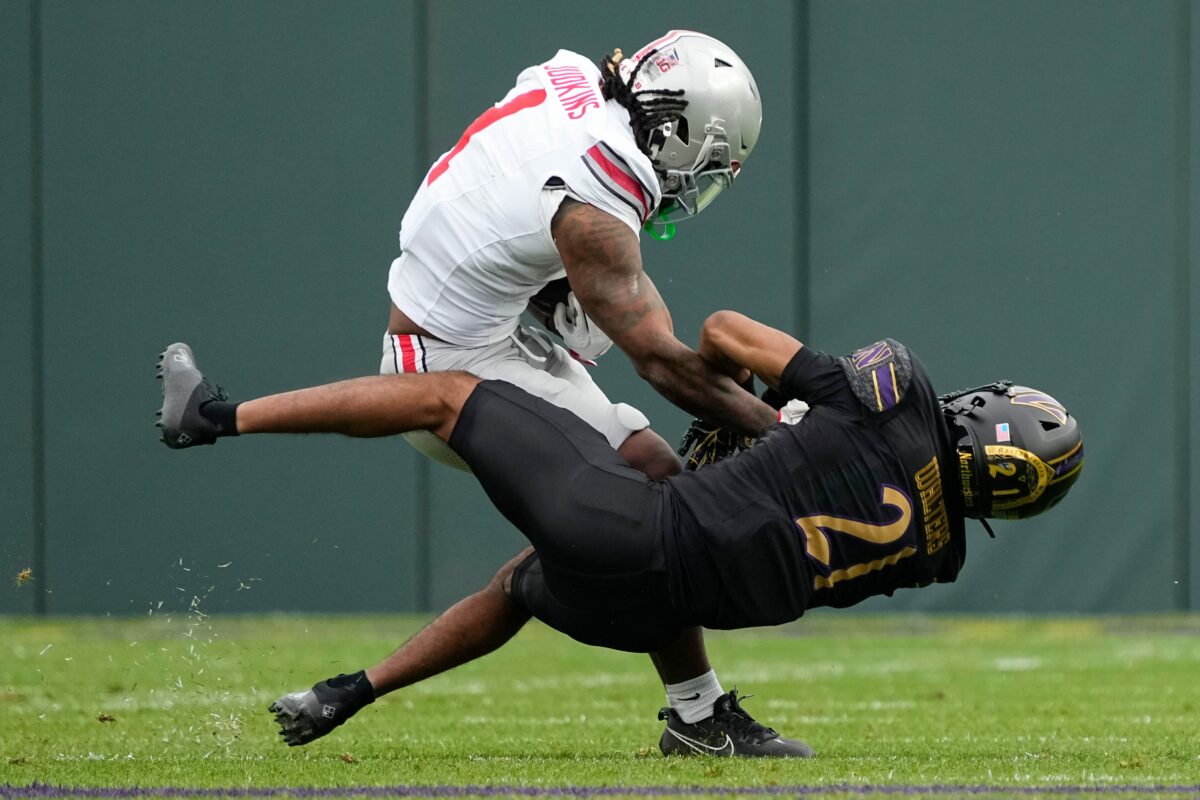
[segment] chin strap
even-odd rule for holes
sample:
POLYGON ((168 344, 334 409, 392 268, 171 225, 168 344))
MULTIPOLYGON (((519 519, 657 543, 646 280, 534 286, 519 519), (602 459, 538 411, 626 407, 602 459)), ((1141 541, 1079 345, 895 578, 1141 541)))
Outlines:
MULTIPOLYGON (((954 416, 970 416, 975 408, 983 403, 977 398, 973 398, 971 404, 958 408, 946 408, 950 404, 967 395, 983 392, 991 392, 997 394, 1006 394, 1013 384, 1011 380, 1000 380, 992 383, 939 396, 939 400, 944 416, 965 434, 971 449, 972 471, 976 476, 987 464, 986 449, 970 425, 954 423, 954 416)), ((974 513, 991 538, 997 538, 987 520, 987 516, 991 511, 993 499, 990 494, 984 496, 982 480, 977 478, 974 494, 974 513)))

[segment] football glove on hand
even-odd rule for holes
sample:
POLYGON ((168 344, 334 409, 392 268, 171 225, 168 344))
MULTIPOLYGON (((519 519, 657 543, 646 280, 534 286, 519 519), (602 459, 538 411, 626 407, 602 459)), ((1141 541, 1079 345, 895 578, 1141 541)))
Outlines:
POLYGON ((554 327, 573 357, 586 363, 603 355, 612 347, 612 341, 596 324, 587 317, 574 294, 569 292, 565 302, 558 303, 553 315, 554 327))
POLYGON ((678 455, 685 459, 685 469, 694 470, 714 463, 751 447, 755 441, 753 437, 737 433, 711 424, 696 417, 692 422, 683 437, 677 451, 678 455))
POLYGON ((789 401, 779 409, 779 423, 793 425, 799 422, 810 409, 810 407, 805 401, 794 399, 789 401))
POLYGON ((778 422, 784 424, 797 424, 811 408, 805 401, 795 399, 789 400, 777 390, 767 387, 762 394, 761 400, 778 411, 778 422))

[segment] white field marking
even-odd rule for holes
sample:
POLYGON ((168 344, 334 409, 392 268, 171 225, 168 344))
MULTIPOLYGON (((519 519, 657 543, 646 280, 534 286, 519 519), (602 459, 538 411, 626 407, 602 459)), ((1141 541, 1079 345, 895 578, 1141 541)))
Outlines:
POLYGON ((760 664, 744 663, 740 665, 722 666, 722 683, 727 684, 760 684, 770 682, 796 682, 810 680, 818 676, 827 678, 842 676, 849 671, 845 665, 838 662, 815 662, 797 665, 764 666, 760 664))
MULTIPOLYGON (((97 761, 125 761, 140 760, 146 762, 153 762, 162 760, 159 754, 154 755, 127 753, 116 753, 110 754, 89 752, 85 753, 71 753, 63 752, 57 753, 52 757, 55 762, 97 761)), ((226 753, 217 755, 215 759, 233 762, 261 762, 267 760, 268 756, 263 754, 239 753, 226 753)))
POLYGON ((466 715, 460 719, 463 724, 477 725, 503 726, 509 728, 547 726, 560 726, 586 724, 602 727, 615 727, 641 724, 646 721, 646 715, 605 716, 598 724, 596 720, 589 724, 586 715, 537 717, 521 716, 466 715))
POLYGON ((790 716, 788 719, 789 724, 806 725, 823 725, 834 724, 838 725, 845 724, 850 722, 850 717, 844 713, 840 715, 800 715, 790 716))
MULTIPOLYGON (((125 711, 183 709, 194 707, 209 709, 215 707, 227 707, 235 709, 257 706, 275 699, 277 694, 260 692, 256 694, 244 692, 210 692, 196 691, 194 696, 175 692, 146 696, 140 691, 143 696, 129 695, 120 699, 121 708, 125 711)), ((44 696, 29 695, 24 702, 33 710, 39 711, 88 710, 95 704, 90 700, 68 705, 47 700, 44 696)))
POLYGON ((1042 659, 1034 656, 999 657, 993 661, 992 665, 995 670, 1003 672, 1015 672, 1030 671, 1038 669, 1042 666, 1042 659))
POLYGON ((917 704, 913 701, 901 700, 875 700, 871 701, 863 701, 847 704, 850 709, 874 710, 897 709, 906 709, 915 708, 917 704))
POLYGON ((619 673, 601 672, 599 673, 569 673, 552 676, 527 677, 513 682, 512 689, 518 692, 535 692, 585 688, 591 689, 622 686, 643 685, 645 676, 629 673, 619 673))
POLYGON ((451 683, 450 685, 444 685, 437 683, 421 683, 408 687, 407 691, 423 695, 435 695, 442 696, 465 695, 474 696, 487 694, 489 690, 485 682, 476 680, 451 683))

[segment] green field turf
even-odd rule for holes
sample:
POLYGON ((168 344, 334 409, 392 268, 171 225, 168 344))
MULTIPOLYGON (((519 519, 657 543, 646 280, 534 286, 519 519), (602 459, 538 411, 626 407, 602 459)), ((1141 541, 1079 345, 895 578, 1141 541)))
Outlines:
POLYGON ((587 648, 535 624, 491 657, 381 700, 332 735, 305 748, 289 749, 279 742, 266 707, 277 695, 368 664, 415 631, 421 620, 411 617, 205 617, 159 614, 137 620, 0 618, 0 787, 41 782, 62 786, 293 787, 392 785, 654 786, 763 787, 862 785, 908 787, 986 785, 1011 790, 1040 786, 1200 785, 1200 618, 1192 616, 1028 620, 860 616, 827 612, 786 627, 711 636, 710 649, 724 684, 754 695, 745 706, 762 720, 815 746, 819 759, 789 763, 663 758, 656 752, 662 692, 646 658, 587 648))

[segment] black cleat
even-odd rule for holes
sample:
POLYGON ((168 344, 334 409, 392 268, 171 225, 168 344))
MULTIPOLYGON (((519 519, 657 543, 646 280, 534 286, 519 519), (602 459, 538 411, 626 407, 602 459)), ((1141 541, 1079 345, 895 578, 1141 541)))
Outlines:
POLYGON ((268 706, 280 727, 280 734, 289 746, 304 745, 327 734, 345 722, 362 708, 374 700, 374 692, 363 671, 352 675, 342 675, 317 683, 311 690, 285 695, 268 706))
POLYGON ((814 751, 803 742, 783 738, 774 730, 757 722, 739 705, 736 688, 715 700, 712 716, 694 723, 684 723, 674 710, 668 707, 660 710, 659 719, 668 722, 660 740, 660 749, 664 755, 704 755, 722 757, 746 757, 805 758, 815 756, 814 751))
POLYGON ((175 449, 215 443, 218 431, 217 427, 200 413, 201 406, 210 401, 227 399, 226 393, 219 387, 213 387, 198 370, 191 349, 185 343, 176 343, 168 346, 161 356, 158 365, 158 376, 162 383, 163 405, 158 414, 161 418, 155 425, 162 429, 162 441, 169 447, 175 449))

